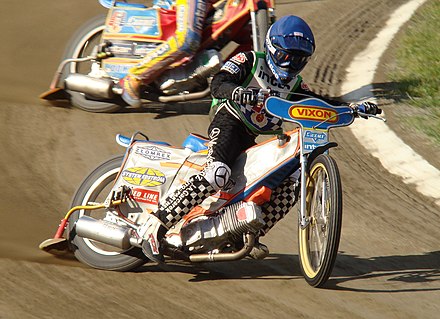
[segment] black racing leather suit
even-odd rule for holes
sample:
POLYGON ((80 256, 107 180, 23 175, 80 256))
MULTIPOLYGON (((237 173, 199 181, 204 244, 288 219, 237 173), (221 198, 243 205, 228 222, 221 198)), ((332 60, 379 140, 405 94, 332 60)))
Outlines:
MULTIPOLYGON (((265 53, 250 51, 237 54, 225 63, 221 70, 214 77, 211 84, 211 93, 214 98, 213 105, 217 110, 208 130, 210 141, 208 147, 208 158, 206 168, 199 174, 194 176, 160 204, 156 214, 168 227, 172 226, 210 195, 225 187, 230 174, 230 168, 239 155, 244 151, 255 144, 256 137, 260 134, 276 134, 282 132, 282 121, 267 114, 264 109, 258 109, 249 105, 240 105, 232 101, 233 92, 237 87, 250 88, 269 88, 278 92, 279 96, 290 100, 301 99, 307 96, 314 96, 336 105, 341 103, 326 99, 310 91, 299 75, 284 85, 278 84, 265 61, 265 53), (217 180, 215 172, 220 169, 228 174, 225 181, 224 174, 221 182, 217 180)), ((296 180, 288 179, 272 192, 271 201, 262 206, 263 218, 265 225, 261 231, 261 236, 268 232, 293 206, 297 198, 296 180), (279 203, 290 203, 283 206, 279 203)))

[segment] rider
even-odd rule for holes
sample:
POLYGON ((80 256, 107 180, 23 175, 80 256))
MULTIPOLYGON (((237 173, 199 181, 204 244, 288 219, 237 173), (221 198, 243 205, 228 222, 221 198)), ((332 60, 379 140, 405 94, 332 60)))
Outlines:
MULTIPOLYGON (((121 80, 122 94, 122 99, 131 106, 138 107, 141 105, 140 94, 140 88, 141 84, 146 85, 150 83, 171 64, 187 57, 194 55, 200 45, 203 26, 209 6, 216 1, 210 0, 175 0, 176 16, 176 28, 175 35, 171 37, 165 42, 152 51, 147 54, 137 65, 130 69, 128 74, 121 80)), ((169 3, 175 1, 165 1, 169 3)))
MULTIPOLYGON (((318 97, 334 105, 341 105, 341 103, 324 98, 310 91, 299 74, 309 61, 315 50, 315 41, 311 29, 303 19, 292 15, 281 18, 272 25, 267 33, 264 52, 251 51, 239 53, 230 59, 214 77, 211 84, 212 95, 217 99, 218 108, 208 131, 210 140, 209 144, 207 164, 200 174, 193 176, 170 196, 160 203, 158 209, 139 230, 139 234, 144 237, 143 251, 152 261, 162 261, 163 257, 160 251, 160 242, 168 228, 176 224, 184 215, 210 195, 227 186, 227 181, 231 172, 230 168, 240 153, 255 144, 256 137, 260 134, 276 134, 282 132, 282 120, 267 114, 264 110, 254 106, 255 94, 251 88, 269 88, 278 92, 280 97, 292 100, 311 96, 318 97), (221 170, 224 174, 215 174, 221 170)), ((276 189, 272 193, 270 201, 262 206, 263 219, 265 223, 259 234, 261 236, 268 232, 293 206, 298 196, 297 178, 298 180, 298 170, 276 189)), ((258 241, 250 256, 256 258, 264 258, 268 253, 267 247, 258 241)), ((360 110, 368 111, 377 107, 371 103, 365 102, 357 106, 360 110)))

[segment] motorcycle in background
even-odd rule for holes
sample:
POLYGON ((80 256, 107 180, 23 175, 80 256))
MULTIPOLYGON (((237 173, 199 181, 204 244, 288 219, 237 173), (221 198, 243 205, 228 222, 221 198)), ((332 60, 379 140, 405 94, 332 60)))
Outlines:
MULTIPOLYGON (((358 109, 347 106, 332 106, 317 98, 307 98, 293 102, 274 96, 267 90, 260 90, 256 107, 299 127, 255 145, 240 155, 232 167, 229 188, 209 197, 168 231, 162 244, 166 258, 174 260, 184 260, 193 263, 241 260, 250 254, 260 230, 264 225, 261 208, 264 204, 293 206, 299 200, 298 237, 300 266, 305 279, 311 286, 320 287, 324 285, 331 274, 338 251, 342 219, 342 190, 340 174, 336 162, 327 152, 338 144, 329 141, 329 129, 351 125, 357 116, 381 118, 373 114, 361 113, 358 109), (271 196, 272 192, 287 181, 291 184, 296 196, 290 199, 291 203, 283 203, 271 196)), ((148 262, 141 249, 142 239, 136 230, 145 222, 146 216, 157 209, 159 201, 171 193, 191 176, 200 172, 206 162, 207 140, 191 133, 181 147, 174 147, 164 142, 150 141, 141 133, 136 133, 130 138, 117 136, 118 143, 126 147, 125 155, 113 158, 100 165, 82 182, 73 199, 72 207, 62 220, 54 237, 41 242, 40 249, 52 253, 73 251, 77 259, 93 268, 122 271, 130 270, 148 262), (62 237, 67 229, 67 238, 62 237)))
MULTIPOLYGON (((81 27, 69 42, 63 59, 58 68, 48 91, 40 95, 41 99, 52 101, 69 100, 72 105, 89 112, 115 112, 128 105, 119 97, 123 92, 117 84, 139 60, 174 34, 176 26, 176 11, 167 0, 156 0, 151 8, 141 4, 110 0, 98 0, 108 11, 108 15, 96 17, 81 27)), ((147 103, 174 103, 202 99, 210 95, 209 80, 221 67, 223 62, 239 51, 253 50, 258 51, 263 50, 265 37, 269 26, 274 17, 272 0, 219 0, 212 7, 207 16, 199 50, 192 59, 185 58, 165 70, 154 82, 142 89, 141 98, 147 103)))

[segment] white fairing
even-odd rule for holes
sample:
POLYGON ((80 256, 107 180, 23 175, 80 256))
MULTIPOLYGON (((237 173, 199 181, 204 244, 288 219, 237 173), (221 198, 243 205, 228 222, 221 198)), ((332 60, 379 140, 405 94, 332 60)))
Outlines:
POLYGON ((202 154, 193 152, 189 149, 185 148, 178 148, 147 141, 136 141, 128 150, 128 157, 121 168, 113 188, 115 190, 124 185, 131 189, 130 199, 127 205, 121 205, 121 209, 126 213, 140 213, 144 211, 153 211, 157 209, 158 202, 169 192, 173 190, 180 185, 192 175, 199 173, 202 169, 203 165, 206 161, 206 156, 202 154))
MULTIPOLYGON (((128 205, 121 205, 121 210, 126 213, 138 213, 156 210, 159 201, 186 181, 191 176, 201 172, 206 162, 206 152, 194 152, 186 148, 179 148, 143 141, 137 141, 130 147, 128 158, 123 165, 113 188, 115 190, 122 185, 132 188, 128 205)), ((231 196, 250 187, 287 160, 295 156, 298 150, 298 135, 294 132, 287 132, 291 136, 290 141, 281 147, 277 138, 272 139, 251 148, 239 156, 233 167, 229 181, 230 189, 221 191, 205 200, 201 206, 207 210, 214 211, 224 205, 231 196)))
POLYGON ((232 195, 245 190, 264 178, 269 173, 277 169, 281 164, 294 157, 298 151, 299 146, 297 132, 287 132, 291 140, 281 147, 278 146, 279 141, 276 137, 255 146, 240 155, 236 162, 233 166, 229 184, 234 185, 229 189, 211 196, 200 205, 207 210, 214 211, 223 206, 232 195), (227 193, 225 197, 223 193, 227 193))

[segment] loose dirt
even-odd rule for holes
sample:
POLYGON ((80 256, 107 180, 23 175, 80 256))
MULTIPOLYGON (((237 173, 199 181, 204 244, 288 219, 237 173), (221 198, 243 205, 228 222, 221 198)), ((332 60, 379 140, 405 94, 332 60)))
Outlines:
MULTIPOLYGON (((263 261, 244 260, 228 263, 193 265, 185 263, 171 263, 164 266, 146 265, 134 272, 120 273, 90 269, 70 257, 58 258, 38 250, 38 244, 54 234, 60 220, 68 209, 74 191, 86 174, 104 160, 123 151, 113 140, 116 133, 129 134, 140 129, 152 138, 179 144, 189 132, 205 133, 208 123, 207 111, 188 106, 182 111, 167 109, 158 113, 142 111, 113 114, 93 114, 67 107, 56 107, 42 104, 37 96, 47 88, 69 38, 78 27, 90 18, 105 11, 96 0, 25 1, 7 3, 0 12, 2 55, 0 66, 1 133, 0 154, 1 179, 0 192, 3 203, 0 216, 0 318, 172 318, 436 318, 440 310, 440 251, 439 246, 440 212, 432 199, 422 196, 400 179, 384 170, 376 159, 367 154, 348 129, 339 129, 332 134, 340 146, 331 153, 338 162, 343 181, 344 197, 344 215, 340 250, 332 276, 324 289, 312 289, 302 278, 298 263, 296 209, 263 240, 270 248, 271 255, 263 261)), ((310 23, 317 39, 318 48, 316 56, 305 69, 304 76, 313 90, 323 94, 337 96, 348 64, 356 53, 363 49, 383 25, 392 11, 406 1, 402 0, 330 0, 326 1, 278 1, 277 16, 292 13, 302 16, 310 23)), ((433 154, 426 148, 420 148, 427 161, 433 154)), ((384 108, 392 110, 394 105, 388 104, 384 108)), ((391 121, 391 126, 399 126, 398 122, 391 121)))

